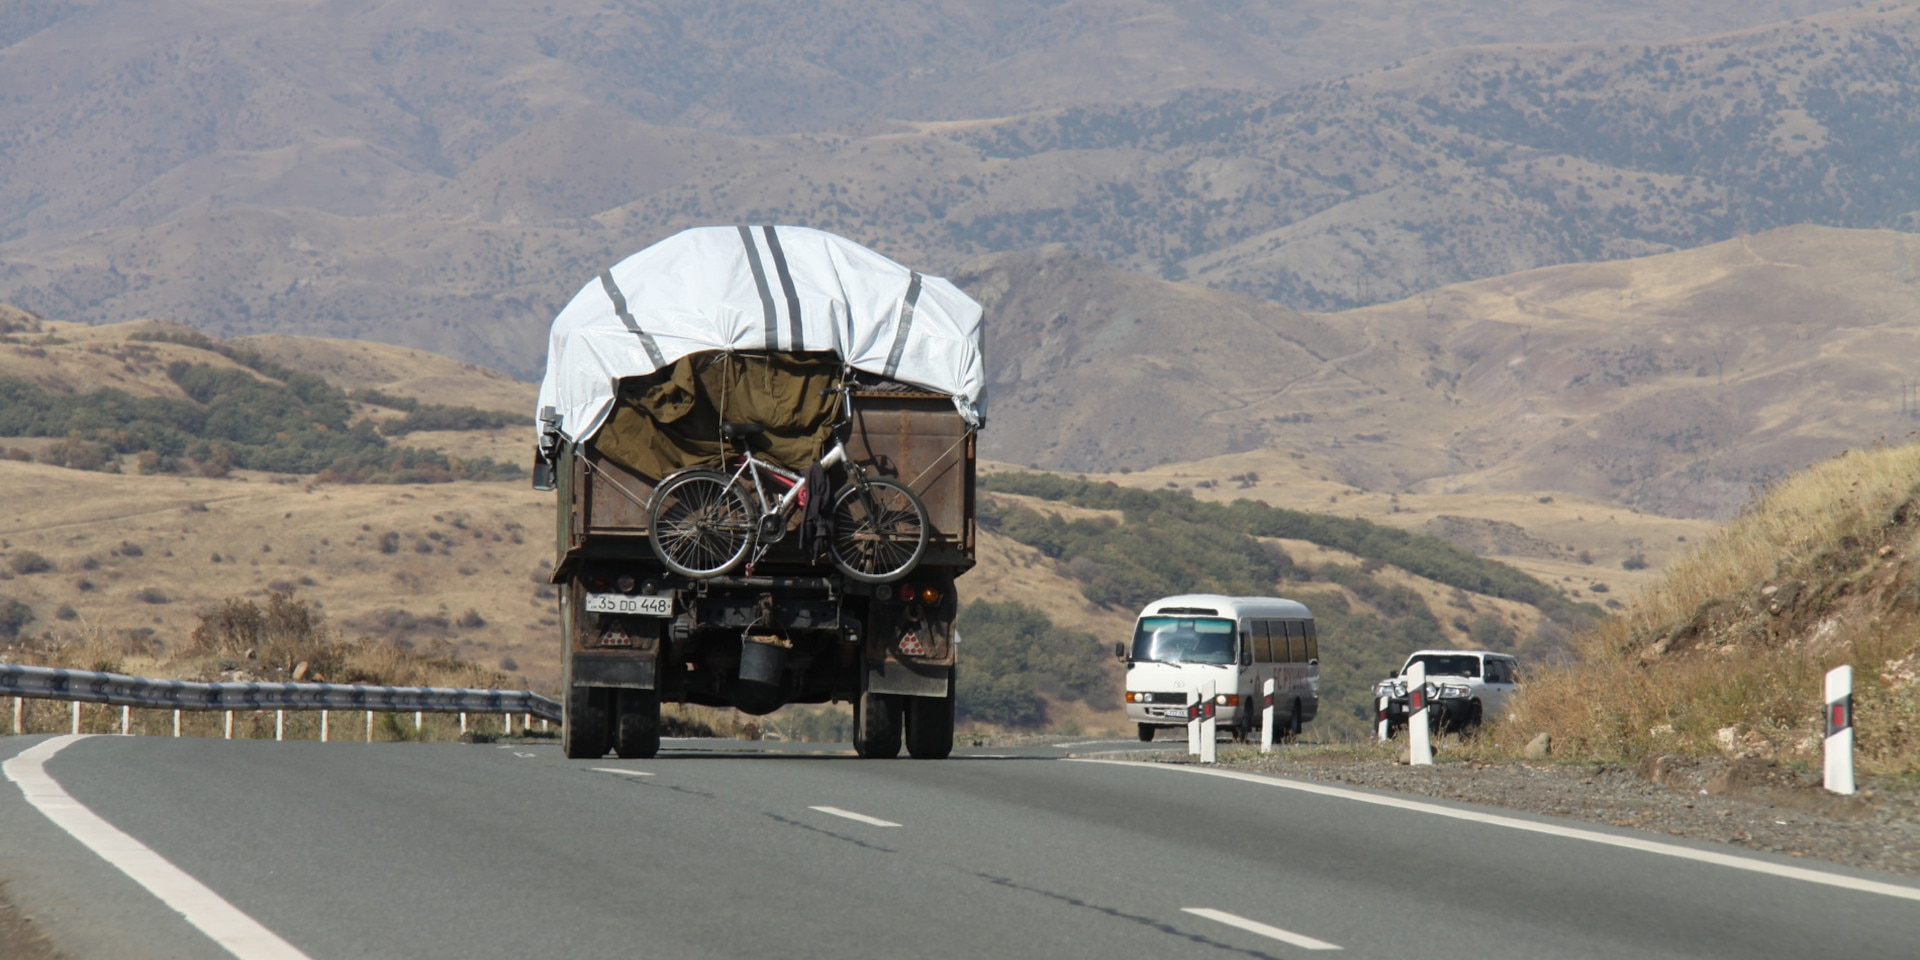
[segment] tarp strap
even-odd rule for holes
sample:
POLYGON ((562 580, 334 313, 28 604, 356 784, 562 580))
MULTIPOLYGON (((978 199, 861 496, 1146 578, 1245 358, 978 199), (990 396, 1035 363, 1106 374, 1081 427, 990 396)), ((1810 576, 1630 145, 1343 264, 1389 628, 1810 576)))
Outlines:
POLYGON ((630 312, 626 299, 614 279, 609 268, 598 274, 604 290, 611 302, 617 315, 626 327, 638 337, 650 360, 656 370, 666 366, 666 362, 654 338, 643 330, 630 312))
POLYGON ((763 229, 781 284, 789 310, 789 322, 792 340, 788 348, 794 352, 804 352, 804 336, 800 305, 793 279, 774 227, 768 224, 763 229))
POLYGON ((746 250, 751 270, 763 308, 766 349, 775 350, 779 349, 777 318, 766 275, 758 250, 749 227, 745 225, 739 225, 738 230, 746 250))
POLYGON ((921 276, 916 272, 912 272, 900 315, 895 337, 884 370, 884 375, 892 379, 896 374, 902 359, 912 325, 918 297, 921 291, 921 276))

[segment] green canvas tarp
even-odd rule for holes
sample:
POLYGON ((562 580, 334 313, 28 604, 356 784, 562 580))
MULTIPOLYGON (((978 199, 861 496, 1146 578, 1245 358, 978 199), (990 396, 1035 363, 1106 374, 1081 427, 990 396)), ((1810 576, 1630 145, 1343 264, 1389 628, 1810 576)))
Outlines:
POLYGON ((821 457, 834 423, 839 394, 833 388, 843 363, 834 353, 757 353, 712 351, 684 356, 650 375, 621 379, 613 411, 592 442, 595 450, 644 476, 657 479, 691 466, 720 466, 724 455, 720 427, 723 422, 752 423, 766 430, 747 441, 756 455, 790 470, 803 470, 821 457))

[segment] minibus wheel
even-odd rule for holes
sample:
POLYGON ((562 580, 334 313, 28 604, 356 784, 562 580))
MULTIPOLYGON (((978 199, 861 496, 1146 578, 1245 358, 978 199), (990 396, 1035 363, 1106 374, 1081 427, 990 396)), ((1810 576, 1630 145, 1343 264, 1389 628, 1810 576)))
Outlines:
POLYGON ((1154 725, 1143 723, 1137 724, 1139 740, 1143 742, 1150 742, 1154 740, 1156 728, 1154 725))

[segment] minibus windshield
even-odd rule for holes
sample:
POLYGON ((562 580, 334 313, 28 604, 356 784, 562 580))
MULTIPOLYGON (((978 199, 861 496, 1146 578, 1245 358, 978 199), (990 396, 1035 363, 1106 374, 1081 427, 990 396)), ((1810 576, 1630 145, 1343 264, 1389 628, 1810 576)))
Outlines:
POLYGON ((1230 664, 1235 661, 1235 622, 1227 619, 1197 617, 1145 616, 1138 621, 1130 658, 1135 661, 1170 663, 1230 664))

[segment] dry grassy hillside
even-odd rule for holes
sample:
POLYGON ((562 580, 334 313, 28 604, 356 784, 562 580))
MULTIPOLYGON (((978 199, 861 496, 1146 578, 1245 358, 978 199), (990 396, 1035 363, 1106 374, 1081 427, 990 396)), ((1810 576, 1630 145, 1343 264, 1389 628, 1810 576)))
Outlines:
POLYGON ((1902 390, 1920 331, 1920 247, 1909 252, 1907 234, 1801 226, 1670 254, 1598 264, 1565 265, 1441 288, 1407 300, 1338 314, 1305 315, 1246 297, 1140 277, 1062 250, 984 259, 960 275, 993 313, 994 428, 983 439, 985 454, 1000 460, 1067 470, 1165 469, 1219 479, 1252 471, 1326 497, 1351 489, 1367 495, 1573 495, 1670 516, 1723 518, 1769 478, 1845 449, 1906 434, 1920 412, 1902 390), (1205 468, 1169 467, 1205 459, 1205 468))
POLYGON ((1822 674, 1837 665, 1854 667, 1857 753, 1863 774, 1914 774, 1920 763, 1920 562, 1920 445, 1848 453, 1778 483, 1712 539, 1672 566, 1660 583, 1640 595, 1625 614, 1575 642, 1580 662, 1568 672, 1537 674, 1509 721, 1523 742, 1537 732, 1552 733, 1555 754, 1629 762, 1662 753, 1747 756, 1818 766, 1824 730, 1822 674))

